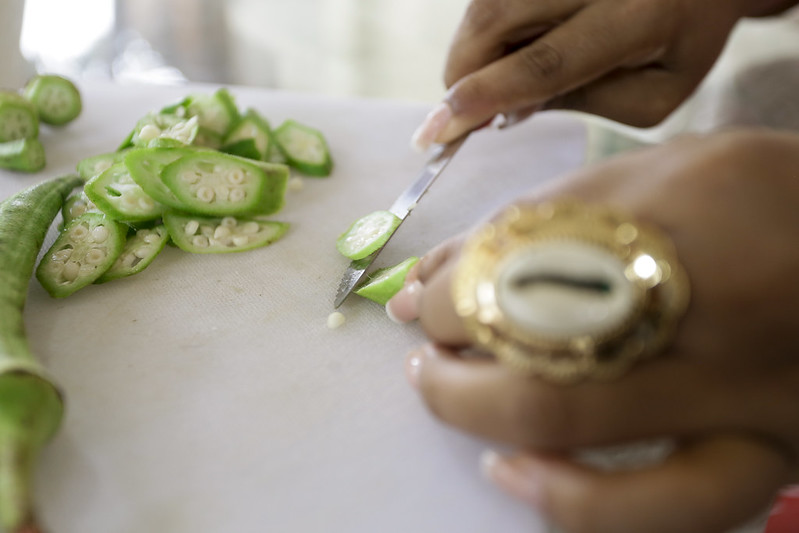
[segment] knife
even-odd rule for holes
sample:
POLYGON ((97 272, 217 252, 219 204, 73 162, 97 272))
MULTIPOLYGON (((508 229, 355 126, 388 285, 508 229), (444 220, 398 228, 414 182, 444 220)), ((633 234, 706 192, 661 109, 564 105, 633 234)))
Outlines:
MULTIPOLYGON (((437 146, 417 178, 407 189, 402 192, 388 210, 400 219, 400 224, 405 220, 421 198, 444 169, 469 135, 468 133, 446 144, 437 146)), ((358 285, 370 266, 385 247, 388 241, 383 246, 365 258, 352 261, 341 279, 334 302, 334 307, 338 308, 358 285)), ((396 228, 392 234, 396 233, 396 228)))

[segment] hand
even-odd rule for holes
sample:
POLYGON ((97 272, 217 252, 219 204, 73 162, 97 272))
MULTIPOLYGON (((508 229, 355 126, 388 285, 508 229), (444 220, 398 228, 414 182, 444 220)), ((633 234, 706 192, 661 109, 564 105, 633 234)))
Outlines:
POLYGON ((756 131, 736 131, 705 137, 693 137, 608 160, 600 166, 588 167, 521 202, 539 201, 564 195, 617 208, 660 227, 670 235, 692 283, 692 301, 668 352, 635 366, 615 381, 583 381, 566 387, 518 375, 492 359, 465 357, 470 341, 450 302, 450 275, 459 258, 459 240, 428 253, 411 273, 409 284, 387 306, 397 320, 419 320, 431 343, 408 356, 409 375, 432 412, 445 423, 479 436, 517 447, 521 451, 509 457, 490 455, 489 476, 502 487, 538 509, 569 532, 722 532, 763 510, 780 486, 795 481, 799 440, 799 214, 799 135, 756 131), (678 449, 662 464, 642 470, 612 473, 597 471, 569 459, 571 452, 587 447, 622 444, 664 437, 676 440, 678 449))
POLYGON ((742 0, 561 0, 472 0, 452 42, 445 70, 445 82, 449 90, 444 102, 432 112, 414 136, 413 143, 422 150, 434 142, 447 142, 489 121, 498 114, 524 116, 543 108, 565 108, 598 115, 634 126, 647 127, 659 123, 692 93, 717 59, 733 26, 742 16, 765 12, 786 1, 742 0))

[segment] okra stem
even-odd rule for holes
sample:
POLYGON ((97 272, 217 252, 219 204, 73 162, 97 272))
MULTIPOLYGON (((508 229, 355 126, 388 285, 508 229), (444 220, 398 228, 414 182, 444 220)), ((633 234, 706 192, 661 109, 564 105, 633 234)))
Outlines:
POLYGON ((11 533, 32 533, 40 531, 34 517, 31 484, 36 459, 41 448, 53 435, 57 429, 63 413, 62 393, 34 358, 25 333, 22 313, 27 296, 28 286, 38 254, 50 226, 70 191, 83 183, 79 177, 66 176, 33 186, 0 203, 0 528, 11 533))

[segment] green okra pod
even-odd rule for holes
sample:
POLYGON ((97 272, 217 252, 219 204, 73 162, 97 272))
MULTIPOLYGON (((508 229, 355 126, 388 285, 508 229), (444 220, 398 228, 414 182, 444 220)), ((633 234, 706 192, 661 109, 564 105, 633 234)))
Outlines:
POLYGON ((0 339, 0 528, 9 533, 33 533, 39 531, 34 515, 31 485, 36 459, 41 448, 56 432, 63 414, 62 393, 34 358, 25 333, 22 312, 27 297, 28 287, 38 254, 50 226, 70 191, 83 183, 79 177, 66 176, 30 187, 0 203, 0 339))

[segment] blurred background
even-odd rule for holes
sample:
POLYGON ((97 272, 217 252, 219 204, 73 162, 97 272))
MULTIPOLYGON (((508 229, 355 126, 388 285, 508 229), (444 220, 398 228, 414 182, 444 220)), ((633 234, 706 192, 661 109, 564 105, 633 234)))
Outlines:
POLYGON ((5 10, 24 9, 20 38, 20 52, 30 68, 82 78, 101 78, 140 82, 177 83, 184 81, 235 84, 331 94, 436 101, 443 95, 442 70, 449 42, 469 0, 68 0, 1 0, 5 10))

